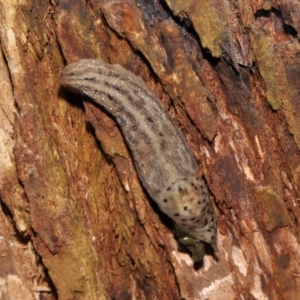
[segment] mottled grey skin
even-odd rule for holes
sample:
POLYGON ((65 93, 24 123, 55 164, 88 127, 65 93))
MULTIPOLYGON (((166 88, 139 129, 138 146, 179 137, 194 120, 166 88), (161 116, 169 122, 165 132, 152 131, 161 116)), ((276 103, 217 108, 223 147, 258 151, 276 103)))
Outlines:
POLYGON ((210 201, 207 188, 203 180, 197 176, 197 167, 192 153, 183 136, 175 125, 159 100, 151 93, 143 80, 120 66, 107 64, 99 60, 85 59, 75 63, 68 65, 63 71, 59 80, 61 85, 73 91, 87 96, 104 108, 115 118, 121 129, 132 154, 140 180, 151 197, 155 200, 162 211, 173 219, 180 234, 179 242, 182 238, 183 246, 187 238, 189 242, 189 250, 198 252, 194 256, 202 259, 204 252, 202 244, 197 241, 203 241, 210 243, 214 242, 215 236, 215 217, 213 208, 210 201))

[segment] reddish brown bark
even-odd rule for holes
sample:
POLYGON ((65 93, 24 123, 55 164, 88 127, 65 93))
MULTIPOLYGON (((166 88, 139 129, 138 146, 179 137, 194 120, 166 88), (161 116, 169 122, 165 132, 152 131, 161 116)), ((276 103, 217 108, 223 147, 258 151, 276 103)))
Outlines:
POLYGON ((296 299, 300 293, 299 268, 300 131, 299 82, 300 59, 299 54, 300 6, 296 0, 278 1, 155 1, 109 0, 83 2, 66 0, 15 4, 5 1, 0 4, 1 44, 0 71, 2 87, 0 145, 0 194, 2 203, 0 241, 0 293, 5 300, 19 286, 15 299, 33 298, 35 292, 51 299, 215 299, 296 299), (139 181, 129 152, 118 127, 104 110, 59 87, 58 77, 64 65, 83 58, 96 58, 121 65, 144 79, 168 110, 187 140, 210 189, 218 218, 217 259, 208 252, 201 265, 194 267, 189 254, 179 251, 169 223, 147 196, 139 181), (6 247, 11 239, 24 247, 24 257, 6 247), (38 280, 32 281, 31 273, 37 274, 38 280))

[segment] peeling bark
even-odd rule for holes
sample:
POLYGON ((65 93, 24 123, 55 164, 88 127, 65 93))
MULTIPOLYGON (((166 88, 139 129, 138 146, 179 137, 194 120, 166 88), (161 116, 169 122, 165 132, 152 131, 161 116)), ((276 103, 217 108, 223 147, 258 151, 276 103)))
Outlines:
POLYGON ((300 28, 300 5, 296 0, 276 1, 174 1, 95 0, 87 1, 63 1, 10 3, 4 0, 0 5, 0 33, 1 41, 0 70, 2 93, 0 116, 0 199, 1 203, 0 218, 0 299, 34 299, 39 295, 48 299, 297 299, 300 292, 299 262, 300 134, 299 80, 300 58, 299 32, 300 28), (201 265, 194 266, 188 253, 178 250, 169 220, 162 215, 141 186, 129 152, 118 127, 106 112, 85 99, 61 89, 58 84, 58 77, 64 65, 84 58, 98 58, 113 64, 117 63, 144 79, 166 108, 186 138, 209 187, 218 218, 218 252, 209 248, 201 265), (23 255, 14 249, 21 246, 23 255))

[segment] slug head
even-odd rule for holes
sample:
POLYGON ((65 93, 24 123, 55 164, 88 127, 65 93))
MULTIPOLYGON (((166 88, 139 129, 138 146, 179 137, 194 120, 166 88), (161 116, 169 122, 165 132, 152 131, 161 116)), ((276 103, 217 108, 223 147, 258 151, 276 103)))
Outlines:
POLYGON ((182 245, 186 247, 192 254, 192 258, 194 262, 195 263, 200 262, 203 258, 205 254, 205 252, 204 243, 200 241, 200 242, 189 236, 185 236, 181 238, 179 238, 178 242, 182 245))
POLYGON ((175 223, 175 225, 176 233, 179 245, 179 248, 186 248, 191 252, 194 263, 200 262, 203 258, 205 254, 205 250, 204 243, 195 239, 195 238, 181 231, 175 223))

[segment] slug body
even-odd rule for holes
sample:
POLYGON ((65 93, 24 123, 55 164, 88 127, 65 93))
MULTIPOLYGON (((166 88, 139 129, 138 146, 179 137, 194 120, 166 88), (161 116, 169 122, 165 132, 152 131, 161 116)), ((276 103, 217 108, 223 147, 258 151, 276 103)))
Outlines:
POLYGON ((64 69, 59 80, 61 85, 70 90, 87 96, 102 107, 115 118, 131 151, 140 180, 153 200, 158 204, 159 208, 175 222, 180 242, 191 250, 196 261, 203 257, 204 253, 201 241, 213 243, 215 239, 216 224, 214 211, 209 198, 208 190, 203 180, 197 176, 197 169, 194 157, 182 134, 177 128, 161 103, 152 93, 142 79, 118 65, 111 65, 95 59, 85 59, 76 63, 72 63, 64 69), (202 250, 198 251, 199 245, 202 250))

